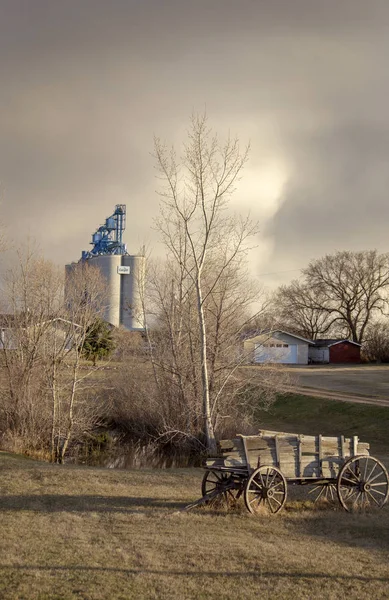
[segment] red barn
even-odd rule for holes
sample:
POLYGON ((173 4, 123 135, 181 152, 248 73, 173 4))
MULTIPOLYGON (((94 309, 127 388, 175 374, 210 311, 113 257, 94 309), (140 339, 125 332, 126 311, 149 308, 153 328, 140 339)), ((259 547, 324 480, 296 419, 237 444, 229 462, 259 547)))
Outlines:
POLYGON ((361 362, 360 351, 362 345, 347 339, 317 339, 309 346, 309 358, 311 363, 327 363, 334 364, 351 363, 356 364, 361 362))

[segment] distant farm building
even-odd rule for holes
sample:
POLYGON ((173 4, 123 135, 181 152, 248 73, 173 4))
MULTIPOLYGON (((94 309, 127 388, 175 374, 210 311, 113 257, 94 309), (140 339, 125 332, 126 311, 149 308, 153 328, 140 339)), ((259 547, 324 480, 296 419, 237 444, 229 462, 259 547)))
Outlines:
POLYGON ((361 345, 346 339, 326 339, 310 340, 282 330, 266 331, 268 330, 250 333, 243 341, 243 347, 245 362, 257 364, 270 363, 303 365, 314 364, 356 364, 361 362, 360 351, 361 345))
POLYGON ((361 349, 361 345, 347 339, 316 339, 309 347, 309 358, 311 363, 316 364, 343 364, 348 363, 357 364, 361 362, 361 358, 360 353, 361 349))
POLYGON ((245 357, 249 363, 272 363, 293 364, 308 365, 308 355, 309 345, 312 341, 296 335, 279 330, 268 332, 263 331, 245 339, 243 343, 245 357))
POLYGON ((38 347, 38 340, 40 349, 42 346, 52 347, 56 344, 63 347, 66 350, 71 350, 78 342, 79 333, 81 326, 68 320, 59 317, 45 320, 32 322, 26 325, 27 319, 22 315, 0 314, 0 350, 22 350, 29 341, 38 347))

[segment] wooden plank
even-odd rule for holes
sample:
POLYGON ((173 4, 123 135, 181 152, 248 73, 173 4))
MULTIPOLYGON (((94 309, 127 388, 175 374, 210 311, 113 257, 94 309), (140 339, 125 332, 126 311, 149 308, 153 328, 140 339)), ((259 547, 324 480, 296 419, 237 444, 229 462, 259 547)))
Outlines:
POLYGON ((352 456, 356 456, 358 453, 358 440, 359 440, 358 436, 353 436, 352 441, 352 456))
POLYGON ((332 455, 337 456, 340 458, 341 458, 341 454, 338 447, 326 447, 322 445, 322 454, 323 456, 328 455, 332 455))
POLYGON ((297 474, 298 472, 298 477, 301 477, 302 469, 302 443, 301 436, 299 436, 298 441, 298 467, 297 474))
POLYGON ((247 448, 246 442, 246 438, 247 437, 243 436, 241 438, 243 445, 245 462, 249 469, 251 473, 256 467, 251 464, 250 459, 251 458, 249 455, 247 448))
POLYGON ((322 437, 320 433, 317 437, 318 445, 318 458, 319 476, 323 475, 322 474, 322 437))
POLYGON ((275 445, 276 462, 276 466, 279 468, 281 468, 280 461, 279 442, 278 435, 275 435, 274 439, 275 445))
POLYGON ((335 441, 331 443, 323 441, 323 437, 321 440, 321 445, 323 453, 324 451, 328 452, 329 451, 334 453, 335 454, 340 455, 339 449, 339 445, 338 441, 335 441))
POLYGON ((232 451, 241 451, 242 449, 242 441, 239 437, 231 440, 221 440, 217 443, 219 447, 221 452, 232 451))
POLYGON ((345 439, 343 435, 340 436, 341 444, 341 458, 344 459, 346 458, 345 441, 345 439))
POLYGON ((366 443, 361 443, 361 441, 358 445, 358 454, 370 455, 369 454, 370 444, 366 443))
POLYGON ((297 437, 298 434, 269 430, 259 430, 259 434, 263 437, 274 437, 275 435, 285 437, 297 437))
POLYGON ((339 472, 339 465, 331 463, 328 465, 323 465, 322 472, 322 477, 324 478, 328 478, 335 479, 337 476, 339 472))
POLYGON ((293 468, 283 468, 282 471, 282 473, 286 479, 295 479, 296 477, 295 469, 293 468))
POLYGON ((256 465, 256 467, 267 465, 270 466, 277 466, 277 460, 276 462, 275 452, 273 453, 260 453, 259 455, 255 454, 250 454, 249 452, 249 461, 250 465, 256 465))
POLYGON ((272 439, 266 440, 259 438, 255 439, 245 438, 246 448, 249 450, 264 450, 270 446, 272 441, 272 439))

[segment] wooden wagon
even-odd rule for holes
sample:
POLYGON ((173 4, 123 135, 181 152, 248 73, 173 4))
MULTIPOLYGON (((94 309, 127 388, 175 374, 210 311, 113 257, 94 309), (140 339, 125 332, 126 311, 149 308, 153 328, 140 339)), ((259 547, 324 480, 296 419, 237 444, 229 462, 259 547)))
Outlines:
POLYGON ((346 511, 366 509, 373 507, 381 508, 387 501, 389 493, 389 483, 388 474, 383 464, 369 454, 369 444, 360 442, 357 436, 346 438, 342 435, 335 437, 311 436, 263 430, 254 436, 237 435, 235 439, 219 441, 217 456, 208 459, 205 466, 206 470, 202 483, 203 501, 210 501, 216 498, 234 501, 243 495, 247 509, 254 514, 265 508, 271 513, 278 513, 286 503, 288 485, 310 485, 314 500, 322 498, 333 501, 337 498, 346 511))

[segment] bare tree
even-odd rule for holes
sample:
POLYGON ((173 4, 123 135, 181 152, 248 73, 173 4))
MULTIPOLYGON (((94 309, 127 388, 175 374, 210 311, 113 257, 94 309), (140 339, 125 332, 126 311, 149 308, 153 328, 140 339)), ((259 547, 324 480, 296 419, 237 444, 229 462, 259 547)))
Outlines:
MULTIPOLYGON (((206 114, 192 116, 187 142, 184 146, 182 158, 178 159, 174 149, 168 150, 159 139, 155 139, 155 153, 161 185, 160 194, 162 198, 160 217, 156 222, 167 251, 167 268, 171 273, 171 280, 167 275, 160 293, 161 306, 169 326, 167 333, 173 358, 176 382, 182 394, 187 383, 178 364, 182 357, 182 351, 177 352, 176 343, 188 350, 193 370, 199 369, 200 383, 195 375, 191 378, 192 393, 201 397, 201 417, 203 421, 208 450, 215 449, 215 425, 218 415, 218 405, 225 383, 216 387, 215 382, 220 344, 212 344, 211 340, 220 340, 227 328, 226 324, 227 304, 232 316, 234 303, 231 292, 236 284, 237 273, 241 272, 242 258, 248 251, 248 239, 257 232, 257 227, 250 219, 233 216, 228 210, 229 202, 248 156, 248 147, 242 153, 237 139, 228 138, 223 145, 208 127, 206 114)), ((230 374, 224 381, 232 379, 230 374)))
POLYGON ((385 320, 376 321, 368 325, 366 329, 366 338, 363 347, 363 351, 366 357, 370 361, 375 361, 379 363, 383 362, 388 364, 389 360, 389 322, 386 318, 385 320))
POLYGON ((63 303, 63 283, 60 271, 51 264, 27 249, 25 252, 18 252, 18 260, 16 266, 6 274, 3 284, 3 298, 2 333, 1 345, 2 349, 2 367, 6 385, 3 389, 2 402, 3 424, 8 432, 25 440, 26 445, 36 449, 40 447, 48 429, 48 412, 42 409, 41 392, 44 386, 45 373, 42 367, 42 350, 44 339, 48 332, 52 319, 58 317, 63 303))
POLYGON ((80 370, 85 341, 90 329, 102 313, 106 296, 106 285, 99 269, 84 262, 80 262, 67 274, 65 302, 63 306, 63 318, 60 323, 62 335, 58 344, 51 343, 48 347, 47 360, 49 364, 47 371, 53 401, 51 446, 52 450, 52 460, 62 463, 73 437, 77 439, 97 424, 98 416, 94 406, 89 403, 85 406, 86 391, 90 390, 89 377, 96 369, 91 368, 84 371, 80 370), (56 375, 60 367, 60 378, 56 375))
MULTIPOLYGON (((196 294, 194 286, 189 279, 182 281, 180 271, 173 262, 148 261, 147 283, 146 288, 148 324, 147 330, 149 366, 154 374, 154 391, 150 390, 150 378, 146 366, 138 364, 138 371, 142 368, 144 374, 136 392, 134 385, 139 379, 131 374, 131 416, 126 420, 133 425, 135 438, 139 434, 140 412, 144 415, 144 431, 153 432, 151 437, 159 444, 187 446, 188 451, 203 438, 204 418, 202 387, 201 357, 196 294), (138 416, 134 424, 135 405, 138 416), (148 389, 145 399, 144 388, 146 384, 148 389)), ((242 374, 240 367, 245 361, 241 333, 251 320, 251 304, 260 302, 262 294, 258 286, 251 284, 242 260, 225 273, 211 293, 207 294, 208 285, 214 281, 214 272, 210 278, 206 273, 202 282, 207 295, 204 312, 207 332, 207 349, 209 392, 211 402, 213 427, 218 436, 232 429, 245 427, 253 414, 251 404, 265 404, 274 399, 280 386, 266 386, 264 377, 259 383, 258 373, 254 373, 258 384, 252 386, 253 393, 249 397, 247 393, 251 372, 242 374), (256 388, 256 400, 252 401, 256 388)))
POLYGON ((293 314, 292 321, 311 330, 316 335, 325 333, 330 330, 349 337, 355 342, 360 343, 364 341, 367 326, 376 315, 384 312, 387 306, 387 293, 389 286, 389 254, 380 254, 374 251, 357 252, 343 251, 312 261, 303 272, 303 282, 295 282, 280 289, 281 306, 293 314))
POLYGON ((8 311, 3 317, 2 338, 2 368, 6 384, 1 398, 0 411, 3 430, 30 451, 47 451, 53 461, 62 462, 72 439, 80 439, 96 422, 96 413, 90 405, 86 406, 88 391, 86 381, 90 372, 80 372, 80 360, 83 342, 88 329, 96 316, 103 291, 99 273, 87 265, 81 265, 74 272, 68 286, 68 296, 66 306, 64 302, 64 283, 63 270, 30 251, 24 255, 19 253, 19 262, 7 276, 4 298, 8 311))
POLYGON ((307 284, 295 280, 289 285, 280 286, 275 296, 274 303, 277 309, 277 322, 287 329, 287 330, 313 340, 328 333, 333 323, 330 315, 319 306, 314 290, 307 284))

